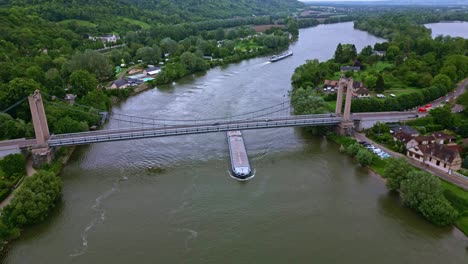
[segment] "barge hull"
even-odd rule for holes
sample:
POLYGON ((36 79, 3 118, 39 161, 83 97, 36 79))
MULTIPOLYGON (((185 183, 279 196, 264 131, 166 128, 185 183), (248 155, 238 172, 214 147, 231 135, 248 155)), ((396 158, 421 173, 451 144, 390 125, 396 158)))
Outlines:
POLYGON ((232 172, 234 177, 241 179, 245 179, 251 176, 251 170, 249 162, 247 153, 243 139, 241 131, 227 131, 227 136, 230 154, 232 172))

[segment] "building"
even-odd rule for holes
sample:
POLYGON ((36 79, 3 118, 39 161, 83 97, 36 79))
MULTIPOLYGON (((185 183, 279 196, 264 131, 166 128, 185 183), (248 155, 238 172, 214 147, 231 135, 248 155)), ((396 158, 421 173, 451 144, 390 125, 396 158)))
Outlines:
POLYGON ((127 80, 123 79, 117 79, 119 80, 115 80, 112 84, 110 88, 113 89, 123 89, 128 87, 129 86, 129 82, 128 84, 127 80))
POLYGON ((416 146, 407 150, 407 156, 413 159, 421 162, 427 165, 441 170, 450 173, 457 170, 461 169, 462 160, 460 155, 458 151, 444 145, 438 144, 428 144, 426 145, 422 145, 416 146))
POLYGON ((361 67, 355 66, 341 66, 340 69, 340 71, 352 71, 356 72, 361 70, 361 67))
POLYGON ((146 68, 143 72, 144 74, 151 75, 149 76, 155 75, 161 72, 161 68, 159 66, 149 65, 148 64, 148 68, 146 68))
POLYGON ((390 129, 390 133, 395 133, 402 132, 413 137, 419 136, 420 134, 418 131, 407 125, 392 124, 388 124, 388 126, 390 129))
POLYGON ((110 35, 100 36, 99 39, 101 39, 102 42, 115 43, 120 39, 120 37, 115 35, 116 34, 112 34, 110 35))
POLYGON ((413 138, 418 144, 419 145, 425 145, 434 144, 436 142, 434 136, 430 135, 428 136, 417 136, 413 138))
POLYGON ((69 101, 70 105, 74 105, 75 100, 77 96, 77 95, 70 94, 66 94, 64 98, 64 100, 69 101))
POLYGON ((325 80, 324 83, 323 88, 326 89, 328 88, 333 89, 338 89, 339 87, 339 81, 333 80, 325 80))
POLYGON ((377 51, 377 50, 373 52, 373 55, 376 55, 381 57, 386 56, 386 51, 377 51))
POLYGON ((370 94, 367 88, 363 87, 355 91, 355 95, 359 98, 369 98, 370 96, 370 94))
POLYGON ((435 138, 435 143, 440 144, 446 144, 455 143, 456 139, 456 137, 451 135, 449 135, 443 132, 436 132, 431 135, 435 138))

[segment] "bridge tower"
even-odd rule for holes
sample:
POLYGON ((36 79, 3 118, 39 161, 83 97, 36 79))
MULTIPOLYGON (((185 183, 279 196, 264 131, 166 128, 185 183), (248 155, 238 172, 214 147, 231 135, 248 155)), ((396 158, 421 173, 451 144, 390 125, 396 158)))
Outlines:
POLYGON ((50 135, 45 112, 42 98, 39 90, 36 90, 32 96, 31 94, 28 98, 35 134, 36 140, 36 145, 32 148, 33 164, 34 167, 40 167, 43 163, 48 163, 53 159, 52 151, 47 142, 50 137, 50 135))
POLYGON ((339 124, 338 129, 338 133, 341 135, 353 135, 354 123, 351 119, 351 108, 353 88, 354 82, 352 78, 346 78, 342 75, 339 81, 339 86, 337 96, 337 101, 336 105, 335 114, 343 117, 343 121, 339 124), (343 93, 346 93, 344 111, 342 114, 343 97, 343 93))

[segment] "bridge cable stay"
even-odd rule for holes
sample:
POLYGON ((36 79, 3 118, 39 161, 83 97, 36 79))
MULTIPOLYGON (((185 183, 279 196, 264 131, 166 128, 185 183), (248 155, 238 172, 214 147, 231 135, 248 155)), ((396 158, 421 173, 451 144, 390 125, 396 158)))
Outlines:
POLYGON ((5 113, 21 104, 22 103, 26 100, 28 99, 28 97, 24 97, 24 98, 15 103, 4 110, 0 112, 2 112, 5 113))
MULTIPOLYGON (((141 122, 130 120, 126 120, 113 117, 109 117, 109 119, 117 121, 121 121, 123 122, 141 125, 147 125, 155 127, 163 127, 167 126, 165 124, 155 123, 141 122)), ((60 108, 67 109, 73 111, 82 113, 96 116, 100 116, 99 114, 85 111, 81 110, 75 108, 62 105, 54 102, 49 101, 45 101, 48 103, 60 108)), ((241 119, 238 121, 247 120, 251 120, 256 118, 268 116, 286 110, 290 110, 290 106, 289 106, 264 114, 255 116, 250 118, 245 119, 241 119)))
MULTIPOLYGON (((289 105, 293 103, 297 100, 300 98, 298 98, 290 102, 284 102, 276 104, 275 105, 260 109, 252 111, 234 115, 223 117, 210 118, 200 119, 167 119, 155 118, 143 117, 137 116, 111 112, 112 114, 126 117, 135 118, 146 120, 156 121, 171 122, 200 122, 207 121, 224 120, 239 117, 251 115, 264 111, 275 108, 276 107, 284 105, 286 103, 289 105)), ((76 103, 73 104, 82 107, 95 109, 101 111, 106 111, 101 109, 97 108, 76 103)), ((59 98, 55 98, 58 100, 66 102, 67 101, 59 98)), ((50 97, 52 95, 46 94, 50 97)))

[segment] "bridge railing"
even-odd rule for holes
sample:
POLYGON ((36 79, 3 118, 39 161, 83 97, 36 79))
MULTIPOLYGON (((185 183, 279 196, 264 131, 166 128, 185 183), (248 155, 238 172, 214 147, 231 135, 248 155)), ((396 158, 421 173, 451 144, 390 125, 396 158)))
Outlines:
POLYGON ((103 134, 99 135, 81 134, 75 137, 58 139, 54 138, 48 141, 50 146, 56 146, 77 145, 102 142, 133 139, 142 138, 194 134, 217 132, 236 130, 242 130, 268 128, 282 127, 303 126, 326 125, 331 125, 339 123, 342 119, 339 117, 332 117, 325 118, 321 118, 295 119, 271 121, 246 122, 235 124, 206 125, 181 128, 172 128, 162 129, 144 130, 128 132, 116 131, 113 133, 103 134))
POLYGON ((285 120, 293 120, 317 118, 322 118, 337 117, 333 114, 328 113, 328 114, 301 115, 272 117, 254 118, 226 120, 215 122, 217 121, 212 121, 208 122, 204 121, 187 123, 188 124, 165 125, 148 123, 147 125, 143 125, 132 127, 123 128, 107 129, 99 130, 95 131, 81 132, 62 134, 52 135, 50 139, 60 139, 88 135, 93 135, 106 134, 116 132, 131 132, 136 130, 144 130, 165 129, 185 127, 192 126, 214 126, 228 124, 244 123, 249 122, 260 122, 266 120, 272 121, 285 120))

